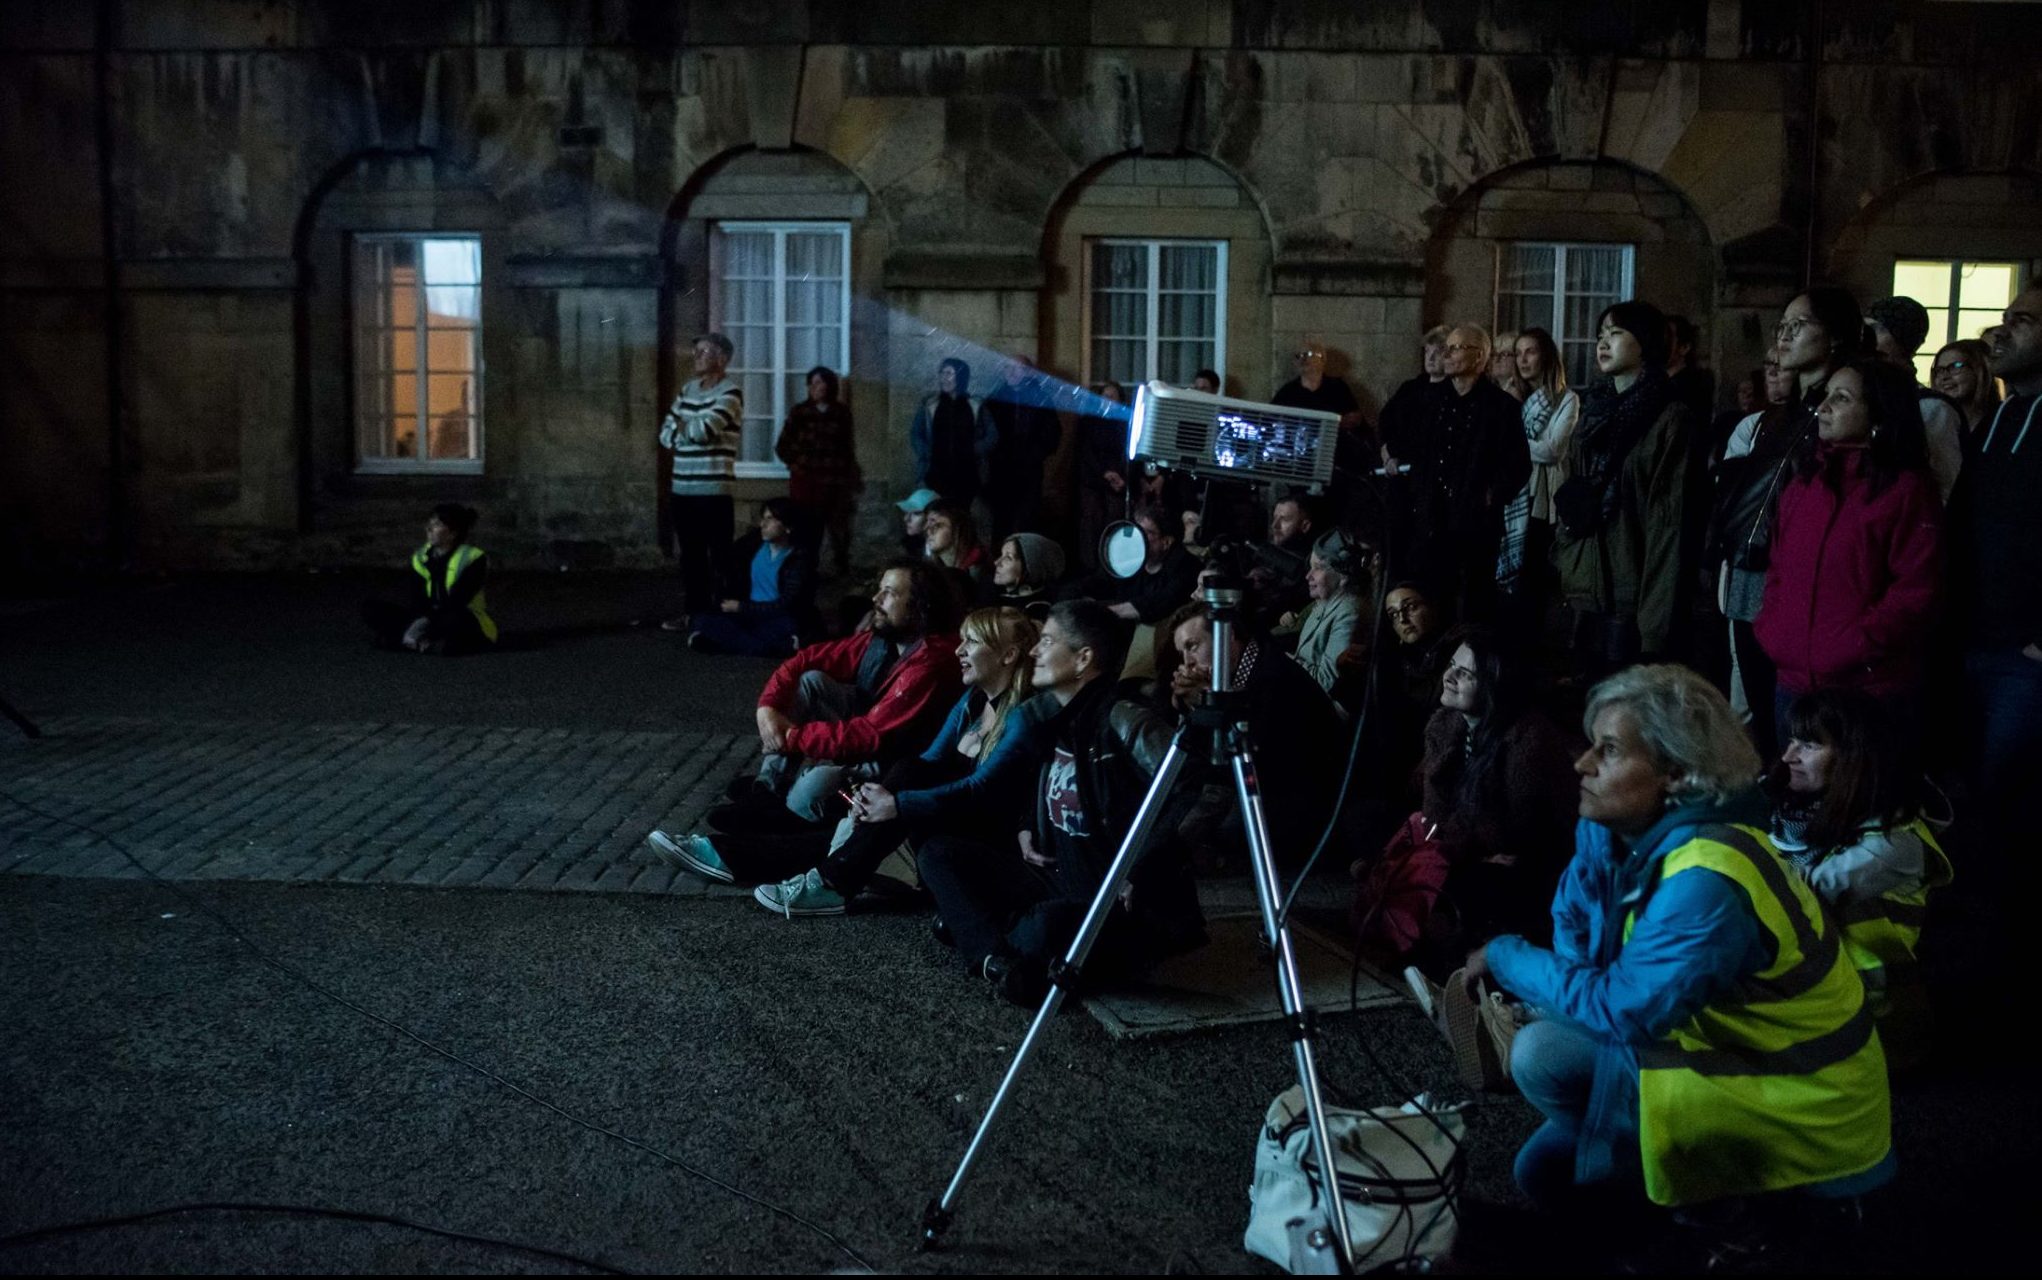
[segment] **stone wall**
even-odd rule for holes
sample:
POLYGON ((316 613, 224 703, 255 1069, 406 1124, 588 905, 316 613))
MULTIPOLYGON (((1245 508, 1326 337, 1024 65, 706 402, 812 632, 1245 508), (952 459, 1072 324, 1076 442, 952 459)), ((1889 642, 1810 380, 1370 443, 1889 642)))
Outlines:
POLYGON ((1534 232, 1638 242, 1639 289, 1697 317, 1725 382, 1754 361, 1773 313, 1808 278, 1832 274, 1870 295, 1894 252, 1977 252, 2035 260, 2034 176, 2042 173, 2042 88, 2027 58, 2042 34, 2036 7, 1879 0, 1852 7, 1708 0, 1533 6, 1478 0, 1050 0, 997 14, 966 5, 516 0, 420 5, 388 0, 127 0, 102 7, 24 0, 0 8, 0 454, 0 564, 20 568, 388 562, 412 542, 423 505, 445 495, 485 506, 491 545, 513 564, 653 564, 653 434, 705 312, 706 226, 715 217, 837 208, 853 221, 853 403, 870 481, 864 529, 877 545, 910 478, 906 426, 941 351, 1029 351, 1068 378, 1082 376, 1082 240, 1128 230, 1229 239, 1229 386, 1255 396, 1279 383, 1300 340, 1325 341, 1366 404, 1378 403, 1412 368, 1414 338, 1428 323, 1492 310, 1494 245, 1534 232), (479 478, 355 475, 341 249, 347 232, 409 219, 483 231, 486 462, 479 478), (114 270, 101 251, 110 206, 114 270))

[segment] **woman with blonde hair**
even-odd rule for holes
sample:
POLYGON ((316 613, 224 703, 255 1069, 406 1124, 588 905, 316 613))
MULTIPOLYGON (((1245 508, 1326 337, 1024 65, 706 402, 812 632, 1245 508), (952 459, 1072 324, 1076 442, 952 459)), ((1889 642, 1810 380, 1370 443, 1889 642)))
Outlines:
POLYGON ((1037 697, 1033 687, 1034 651, 1041 627, 1018 608, 996 606, 975 610, 963 621, 957 653, 966 690, 924 752, 895 764, 881 782, 864 784, 851 798, 851 815, 839 828, 826 855, 783 882, 759 885, 753 896, 762 906, 786 917, 843 914, 848 901, 869 886, 881 865, 905 839, 911 846, 937 831, 978 834, 982 827, 1011 840, 1011 816, 1028 805, 1056 701, 1037 697))

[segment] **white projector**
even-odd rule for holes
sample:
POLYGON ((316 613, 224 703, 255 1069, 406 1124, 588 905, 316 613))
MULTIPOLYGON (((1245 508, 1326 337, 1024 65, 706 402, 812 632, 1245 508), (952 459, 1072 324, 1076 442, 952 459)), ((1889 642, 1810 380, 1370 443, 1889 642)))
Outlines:
POLYGON ((1320 494, 1332 477, 1339 419, 1334 413, 1234 399, 1151 381, 1135 391, 1127 456, 1205 477, 1300 488, 1320 494))

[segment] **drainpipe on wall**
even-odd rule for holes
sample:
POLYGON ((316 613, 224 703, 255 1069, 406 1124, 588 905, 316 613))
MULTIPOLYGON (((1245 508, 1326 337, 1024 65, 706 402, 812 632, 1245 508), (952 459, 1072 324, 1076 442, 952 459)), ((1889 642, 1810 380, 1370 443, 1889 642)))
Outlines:
POLYGON ((127 464, 123 425, 124 407, 124 319, 120 291, 113 146, 114 134, 112 56, 116 0, 99 0, 95 38, 95 125, 101 222, 102 281, 107 439, 109 549, 112 568, 118 572, 130 567, 132 536, 126 477, 127 464))
POLYGON ((1822 5, 1819 0, 1810 5, 1805 74, 1808 113, 1809 147, 1807 206, 1804 230, 1804 267, 1802 289, 1813 288, 1816 282, 1820 160, 1820 91, 1822 24, 1822 5))

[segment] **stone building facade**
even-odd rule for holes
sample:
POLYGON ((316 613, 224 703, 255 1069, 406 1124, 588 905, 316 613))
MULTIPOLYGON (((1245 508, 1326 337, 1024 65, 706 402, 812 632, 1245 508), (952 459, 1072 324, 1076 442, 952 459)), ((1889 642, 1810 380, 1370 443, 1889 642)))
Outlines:
MULTIPOLYGON (((1500 261, 1521 242, 1628 245, 1634 292, 1698 319, 1709 361, 1731 377, 1755 365, 1778 308, 1808 279, 1837 280, 1869 299, 1889 292, 1895 257, 2041 259, 2042 7, 2020 3, 1597 0, 1566 4, 1461 0, 1050 0, 1004 9, 891 0, 722 5, 696 0, 117 0, 101 6, 18 0, 0 16, 0 563, 13 570, 388 563, 414 542, 425 505, 458 498, 485 508, 488 545, 515 564, 593 566, 656 563, 654 435, 695 333, 737 306, 716 242, 732 225, 825 223, 848 228, 846 385, 868 478, 866 531, 875 538, 910 477, 906 425, 942 354, 1027 352, 1065 379, 1097 379, 1090 245, 1117 237, 1224 243, 1221 320, 1229 391, 1260 399, 1288 375, 1289 351, 1316 339, 1371 407, 1414 370, 1416 338, 1432 322, 1498 316, 1500 261), (477 464, 417 474, 362 465, 356 252, 376 236, 454 232, 480 240, 478 365, 461 392, 481 421, 477 464)), ((769 457, 754 457, 744 484, 757 497, 778 488, 769 457)))

